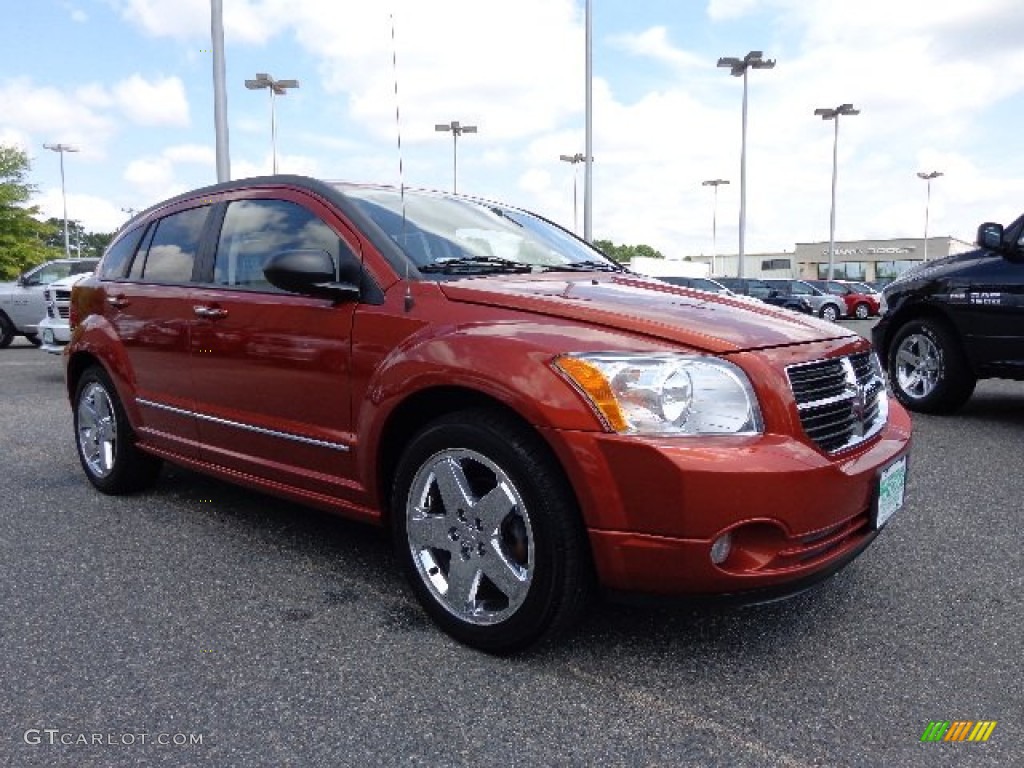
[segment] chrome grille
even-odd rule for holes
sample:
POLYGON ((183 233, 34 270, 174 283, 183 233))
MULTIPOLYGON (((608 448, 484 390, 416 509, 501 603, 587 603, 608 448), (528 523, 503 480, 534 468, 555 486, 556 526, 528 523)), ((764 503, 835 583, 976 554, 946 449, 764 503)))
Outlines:
POLYGON ((872 437, 884 426, 888 415, 888 401, 879 365, 872 352, 864 352, 847 357, 822 360, 790 366, 786 369, 796 402, 802 426, 807 436, 826 453, 834 453, 854 446, 872 437))

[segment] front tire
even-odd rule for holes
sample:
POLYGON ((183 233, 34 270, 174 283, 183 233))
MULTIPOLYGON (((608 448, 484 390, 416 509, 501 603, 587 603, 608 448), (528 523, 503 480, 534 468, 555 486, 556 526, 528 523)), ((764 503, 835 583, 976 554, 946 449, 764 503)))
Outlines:
POLYGON ((88 480, 101 492, 113 495, 127 494, 153 485, 160 470, 161 460, 139 451, 135 444, 135 437, 114 387, 106 372, 96 366, 83 372, 76 388, 74 403, 74 427, 79 458, 88 480))
POLYGON ((871 313, 868 304, 862 302, 855 305, 854 314, 855 318, 859 320, 865 320, 869 318, 871 313))
POLYGON ((823 306, 820 311, 820 317, 829 322, 836 322, 839 316, 839 312, 834 304, 829 303, 823 306))
POLYGON ((439 626, 462 643, 490 653, 509 654, 554 637, 569 628, 583 610, 590 591, 590 566, 585 534, 576 505, 548 447, 524 426, 500 413, 474 409, 446 416, 425 427, 411 442, 399 462, 391 504, 396 550, 418 601, 439 626))
POLYGON ((13 324, 3 313, 0 313, 0 349, 10 346, 14 338, 15 332, 13 324))
POLYGON ((976 380, 956 338, 946 327, 932 320, 913 320, 901 327, 894 337, 888 355, 887 368, 891 387, 896 398, 907 408, 918 412, 936 414, 950 413, 958 409, 969 399, 975 388, 976 380))

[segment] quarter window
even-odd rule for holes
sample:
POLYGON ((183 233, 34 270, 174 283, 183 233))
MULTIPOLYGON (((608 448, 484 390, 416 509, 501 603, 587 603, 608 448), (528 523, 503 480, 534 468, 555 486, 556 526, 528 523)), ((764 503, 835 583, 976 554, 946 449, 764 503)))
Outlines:
POLYGON ((214 284, 258 291, 278 291, 266 279, 263 268, 269 258, 283 251, 317 249, 326 251, 331 256, 337 278, 340 254, 344 253, 347 258, 354 258, 335 232, 311 212, 296 203, 282 200, 242 200, 229 203, 220 235, 214 269, 214 284))
POLYGON ((124 277, 127 265, 133 256, 138 245, 142 231, 141 227, 131 232, 127 233, 114 242, 108 249, 103 258, 97 275, 102 279, 119 279, 124 277))
POLYGON ((202 207, 179 212, 165 217, 157 223, 147 246, 138 253, 131 271, 133 277, 137 276, 146 281, 181 283, 190 281, 209 207, 202 207))

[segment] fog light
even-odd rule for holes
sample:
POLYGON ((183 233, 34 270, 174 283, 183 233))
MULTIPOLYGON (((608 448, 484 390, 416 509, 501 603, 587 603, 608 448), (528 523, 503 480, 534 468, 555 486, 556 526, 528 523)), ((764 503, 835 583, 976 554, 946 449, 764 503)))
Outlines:
POLYGON ((716 565, 721 565, 728 557, 731 552, 732 546, 732 533, 727 533, 715 540, 711 548, 710 557, 712 562, 716 565))

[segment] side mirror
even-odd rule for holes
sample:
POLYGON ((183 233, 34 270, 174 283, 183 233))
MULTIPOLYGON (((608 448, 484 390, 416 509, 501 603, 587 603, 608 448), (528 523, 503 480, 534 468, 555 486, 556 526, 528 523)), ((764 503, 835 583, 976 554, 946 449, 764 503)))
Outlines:
POLYGON ((986 222, 978 226, 976 243, 980 246, 992 250, 998 250, 1002 248, 1003 243, 1004 229, 1002 225, 994 222, 986 222))
POLYGON ((360 298, 360 291, 356 282, 335 282, 334 262, 326 251, 317 249, 307 249, 280 252, 271 257, 264 266, 264 275, 271 284, 285 291, 325 298, 338 302, 360 298))

